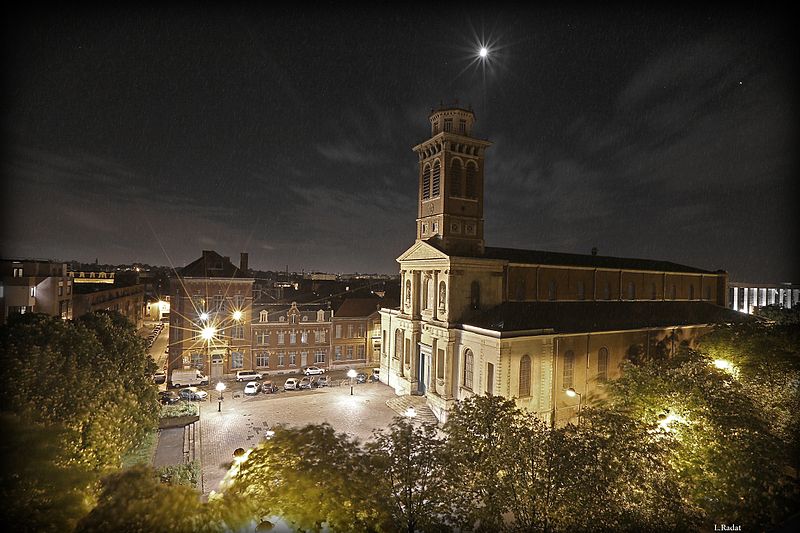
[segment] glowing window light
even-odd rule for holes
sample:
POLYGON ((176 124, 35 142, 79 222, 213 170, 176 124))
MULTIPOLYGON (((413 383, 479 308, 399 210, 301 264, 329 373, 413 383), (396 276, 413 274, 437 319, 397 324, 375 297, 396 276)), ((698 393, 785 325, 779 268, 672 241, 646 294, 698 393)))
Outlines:
POLYGON ((202 338, 206 340, 210 340, 211 339, 215 336, 217 331, 215 327, 211 326, 207 326, 202 329, 201 334, 202 338))
POLYGON ((243 313, 239 310, 237 310, 233 312, 233 318, 238 321, 242 319, 243 313))

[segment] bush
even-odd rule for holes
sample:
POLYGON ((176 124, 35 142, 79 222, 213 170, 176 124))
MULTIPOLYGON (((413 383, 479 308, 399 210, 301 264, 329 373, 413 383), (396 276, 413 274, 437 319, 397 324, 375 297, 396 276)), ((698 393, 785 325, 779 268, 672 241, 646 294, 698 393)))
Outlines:
POLYGON ((169 405, 162 405, 160 415, 161 418, 174 418, 186 416, 199 416, 199 408, 196 403, 188 402, 178 402, 180 403, 169 405))
POLYGON ((200 476, 200 470, 199 465, 195 460, 188 463, 176 465, 170 465, 159 468, 157 472, 161 482, 167 484, 188 486, 194 488, 198 487, 200 476))

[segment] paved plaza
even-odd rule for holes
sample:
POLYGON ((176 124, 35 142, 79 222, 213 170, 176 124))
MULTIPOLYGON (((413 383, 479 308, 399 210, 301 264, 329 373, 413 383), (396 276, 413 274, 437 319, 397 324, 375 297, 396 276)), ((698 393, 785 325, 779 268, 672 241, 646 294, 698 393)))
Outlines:
POLYGON ((220 412, 217 392, 209 389, 209 400, 201 403, 199 448, 196 452, 202 463, 202 490, 205 495, 217 490, 231 463, 234 450, 240 448, 249 449, 259 443, 268 429, 274 425, 303 426, 309 424, 329 423, 337 433, 343 433, 363 441, 370 439, 374 430, 386 428, 398 413, 387 405, 386 401, 396 397, 393 389, 381 383, 355 384, 352 397, 349 386, 339 386, 312 390, 288 391, 267 395, 244 396, 241 392, 243 385, 238 383, 236 389, 225 391, 220 412))

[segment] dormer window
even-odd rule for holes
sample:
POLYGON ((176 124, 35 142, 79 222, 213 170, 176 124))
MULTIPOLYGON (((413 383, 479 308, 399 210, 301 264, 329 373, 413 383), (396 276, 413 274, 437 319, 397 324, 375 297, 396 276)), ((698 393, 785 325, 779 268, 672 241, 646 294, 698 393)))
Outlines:
POLYGON ((259 322, 268 322, 268 313, 266 310, 262 310, 259 314, 259 322))

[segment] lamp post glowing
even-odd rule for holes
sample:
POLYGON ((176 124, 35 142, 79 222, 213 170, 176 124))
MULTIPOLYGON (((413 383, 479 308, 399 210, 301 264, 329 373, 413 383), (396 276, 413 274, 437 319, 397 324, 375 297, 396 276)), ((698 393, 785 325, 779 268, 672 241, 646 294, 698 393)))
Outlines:
POLYGON ((226 387, 224 383, 220 382, 218 382, 217 386, 216 384, 216 389, 219 393, 219 399, 218 412, 221 412, 221 403, 223 400, 223 391, 224 391, 226 387))
POLYGON ((414 408, 415 407, 408 407, 404 414, 407 418, 412 419, 416 417, 416 412, 414 408))
POLYGON ((574 388, 571 387, 565 390, 567 396, 574 398, 576 395, 579 399, 577 416, 578 420, 578 425, 580 425, 581 419, 581 414, 582 394, 577 392, 574 388))
POLYGON ((481 47, 479 51, 479 56, 482 58, 486 58, 488 54, 488 49, 485 47, 481 47))
POLYGON ((353 380, 357 375, 357 373, 354 369, 350 369, 347 374, 347 375, 350 379, 350 395, 353 395, 353 380))

